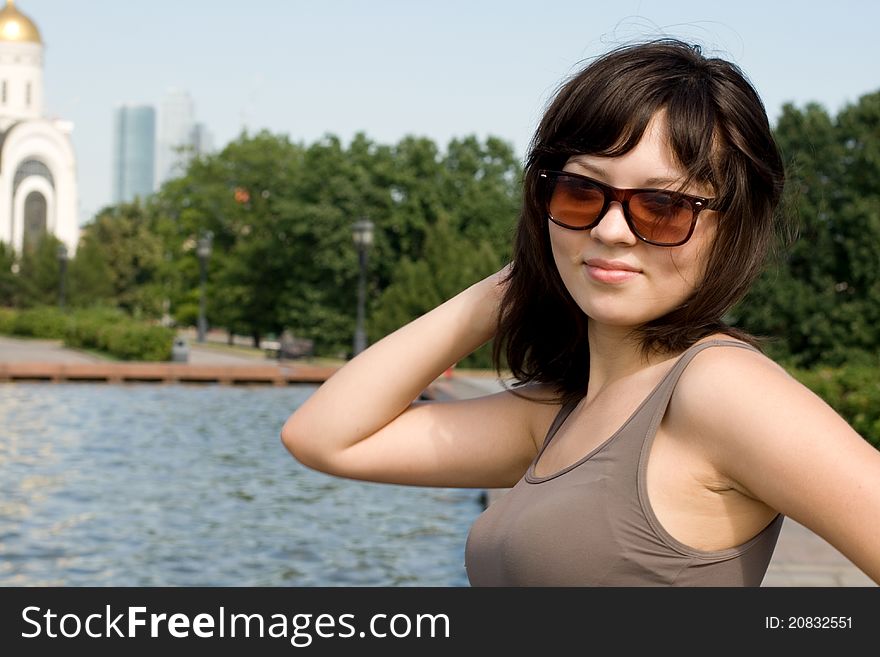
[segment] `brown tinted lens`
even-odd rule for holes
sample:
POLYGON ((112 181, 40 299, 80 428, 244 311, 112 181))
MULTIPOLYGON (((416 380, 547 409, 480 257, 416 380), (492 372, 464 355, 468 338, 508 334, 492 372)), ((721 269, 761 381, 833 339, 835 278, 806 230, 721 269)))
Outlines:
POLYGON ((585 227, 593 223, 598 217, 604 204, 604 194, 602 190, 588 181, 563 176, 559 176, 556 181, 549 204, 549 211, 552 217, 563 224, 574 227, 585 227))
POLYGON ((629 207, 631 217, 637 231, 643 238, 662 244, 674 244, 686 239, 690 231, 693 218, 693 210, 689 202, 678 195, 672 193, 658 192, 647 192, 634 195, 630 200, 629 207))

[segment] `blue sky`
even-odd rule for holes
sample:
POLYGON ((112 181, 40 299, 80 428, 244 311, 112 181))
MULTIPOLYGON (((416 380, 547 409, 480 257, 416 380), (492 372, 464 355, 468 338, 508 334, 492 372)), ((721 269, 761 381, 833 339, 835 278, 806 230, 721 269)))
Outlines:
POLYGON ((112 113, 123 102, 159 103, 169 87, 186 88, 195 100, 197 118, 207 124, 220 147, 246 127, 251 131, 263 128, 309 143, 330 132, 346 141, 359 130, 377 142, 392 143, 407 134, 426 135, 443 145, 453 136, 494 134, 512 143, 521 157, 552 90, 585 59, 634 38, 677 36, 702 45, 705 51, 737 62, 755 84, 773 121, 784 103, 817 101, 833 112, 866 93, 880 90, 879 3, 871 0, 827 2, 788 1, 588 0, 509 1, 295 0, 125 0, 18 0, 17 6, 37 23, 46 45, 45 82, 48 114, 73 121, 80 190, 80 220, 83 224, 111 199, 112 113))

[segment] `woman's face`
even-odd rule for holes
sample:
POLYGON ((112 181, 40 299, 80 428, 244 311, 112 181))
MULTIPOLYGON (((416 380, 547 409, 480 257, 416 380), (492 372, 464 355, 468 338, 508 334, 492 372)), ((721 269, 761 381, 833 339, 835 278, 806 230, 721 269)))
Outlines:
MULTIPOLYGON (((570 230, 547 220, 553 256, 562 280, 574 300, 592 322, 612 326, 633 327, 662 316, 676 307, 693 292, 701 279, 706 257, 716 230, 715 212, 704 210, 700 213, 692 236, 685 244, 675 247, 654 246, 640 240, 630 231, 619 203, 613 202, 598 224, 589 230, 570 230)), ((572 156, 563 167, 564 171, 585 175, 618 188, 677 188, 687 174, 675 161, 667 142, 665 119, 660 111, 649 123, 641 140, 634 149, 619 157, 584 155, 572 156)), ((712 188, 695 185, 682 191, 699 196, 712 197, 712 188)))

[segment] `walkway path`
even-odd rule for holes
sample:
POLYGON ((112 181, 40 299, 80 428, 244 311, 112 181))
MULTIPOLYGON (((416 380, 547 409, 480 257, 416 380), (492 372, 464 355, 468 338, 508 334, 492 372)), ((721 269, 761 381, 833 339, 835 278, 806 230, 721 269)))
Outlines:
POLYGON ((47 363, 67 363, 71 364, 105 362, 103 358, 79 351, 64 348, 61 341, 56 340, 19 339, 0 336, 0 362, 28 363, 32 362, 47 363))
POLYGON ((266 384, 279 386, 308 383, 322 383, 338 369, 338 365, 321 365, 303 361, 278 361, 257 350, 230 349, 226 347, 206 345, 190 346, 184 362, 145 362, 115 361, 89 353, 65 349, 56 341, 29 341, 4 338, 0 344, 0 353, 7 353, 7 360, 0 359, 0 381, 102 382, 109 383, 145 382, 158 383, 245 384, 266 384))
MULTIPOLYGON (((32 363, 61 363, 70 364, 103 363, 109 360, 98 355, 79 350, 69 349, 62 346, 62 340, 23 339, 0 336, 0 362, 32 363)), ((203 347, 189 342, 189 363, 196 365, 240 365, 271 364, 277 362, 260 354, 250 355, 225 352, 215 347, 207 346, 203 347)))

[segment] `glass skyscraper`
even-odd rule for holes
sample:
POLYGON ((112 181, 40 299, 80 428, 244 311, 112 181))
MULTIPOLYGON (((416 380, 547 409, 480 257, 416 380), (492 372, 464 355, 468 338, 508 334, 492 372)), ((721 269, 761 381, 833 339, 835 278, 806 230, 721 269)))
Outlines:
POLYGON ((114 125, 114 148, 113 193, 114 203, 131 202, 135 197, 146 198, 154 191, 154 180, 156 140, 156 111, 151 105, 124 105, 116 109, 114 125))
POLYGON ((161 185, 164 181, 182 174, 188 159, 187 155, 177 151, 190 145, 190 136, 194 123, 194 107, 192 99, 186 91, 175 89, 170 89, 161 103, 158 125, 157 164, 157 183, 161 185))
POLYGON ((184 174, 193 157, 208 154, 212 149, 212 139, 204 124, 195 121, 194 102, 189 93, 179 89, 169 89, 160 105, 158 121, 157 148, 157 171, 156 188, 160 186, 166 181, 184 174))

